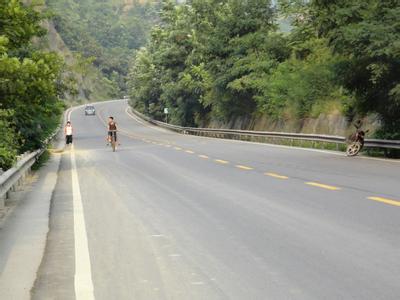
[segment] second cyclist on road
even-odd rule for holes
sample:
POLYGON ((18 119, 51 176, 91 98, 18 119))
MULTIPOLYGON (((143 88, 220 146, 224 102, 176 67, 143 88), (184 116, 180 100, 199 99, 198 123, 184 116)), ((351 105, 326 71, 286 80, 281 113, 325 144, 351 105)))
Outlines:
POLYGON ((111 143, 113 136, 114 138, 114 140, 117 144, 117 127, 116 122, 115 122, 113 117, 111 116, 110 115, 108 122, 108 136, 107 138, 108 144, 111 143))

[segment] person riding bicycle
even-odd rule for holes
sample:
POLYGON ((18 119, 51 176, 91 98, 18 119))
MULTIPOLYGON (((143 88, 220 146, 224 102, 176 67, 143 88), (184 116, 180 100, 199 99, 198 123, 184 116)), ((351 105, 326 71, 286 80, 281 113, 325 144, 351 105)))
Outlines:
POLYGON ((108 143, 112 143, 111 142, 114 134, 114 141, 117 142, 117 126, 115 122, 113 117, 111 116, 109 117, 108 126, 108 143))

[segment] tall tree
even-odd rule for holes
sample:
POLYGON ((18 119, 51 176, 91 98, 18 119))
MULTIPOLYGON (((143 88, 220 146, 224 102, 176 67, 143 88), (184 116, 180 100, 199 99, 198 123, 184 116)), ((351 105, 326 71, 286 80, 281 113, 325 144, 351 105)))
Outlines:
POLYGON ((338 73, 344 86, 355 93, 357 101, 353 104, 355 111, 368 112, 377 112, 381 117, 383 124, 381 135, 390 138, 400 138, 400 40, 400 6, 398 0, 341 0, 335 1, 313 0, 310 5, 310 10, 313 17, 312 24, 316 29, 318 34, 327 38, 334 52, 346 56, 349 60, 339 66, 338 73))
POLYGON ((0 13, 2 17, 0 25, 0 122, 2 127, 0 147, 0 168, 9 168, 18 151, 31 150, 41 146, 43 140, 58 124, 63 103, 59 101, 58 96, 62 93, 64 86, 60 76, 64 64, 60 57, 54 53, 37 50, 31 43, 32 38, 43 35, 44 32, 40 25, 41 20, 47 16, 45 14, 35 11, 32 7, 23 5, 21 1, 11 0, 0 3, 0 13))

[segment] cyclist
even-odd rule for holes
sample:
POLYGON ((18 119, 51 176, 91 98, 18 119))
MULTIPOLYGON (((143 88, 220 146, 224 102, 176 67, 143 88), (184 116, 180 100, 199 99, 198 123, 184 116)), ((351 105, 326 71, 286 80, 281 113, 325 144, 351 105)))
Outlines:
POLYGON ((64 132, 66 140, 66 143, 67 145, 72 144, 72 140, 73 140, 72 136, 73 132, 73 128, 70 121, 67 121, 66 126, 64 128, 64 132))
POLYGON ((113 135, 114 135, 115 142, 117 142, 117 135, 116 130, 117 132, 117 126, 115 122, 113 117, 111 116, 110 115, 108 122, 108 139, 107 137, 108 143, 111 143, 113 135))

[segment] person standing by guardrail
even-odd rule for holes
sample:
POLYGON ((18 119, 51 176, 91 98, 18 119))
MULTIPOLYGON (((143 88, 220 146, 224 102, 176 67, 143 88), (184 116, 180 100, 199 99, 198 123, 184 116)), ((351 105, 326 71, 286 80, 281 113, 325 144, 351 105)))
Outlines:
POLYGON ((66 140, 66 143, 67 145, 72 144, 73 140, 73 128, 70 121, 67 121, 66 126, 64 128, 64 132, 66 140))

